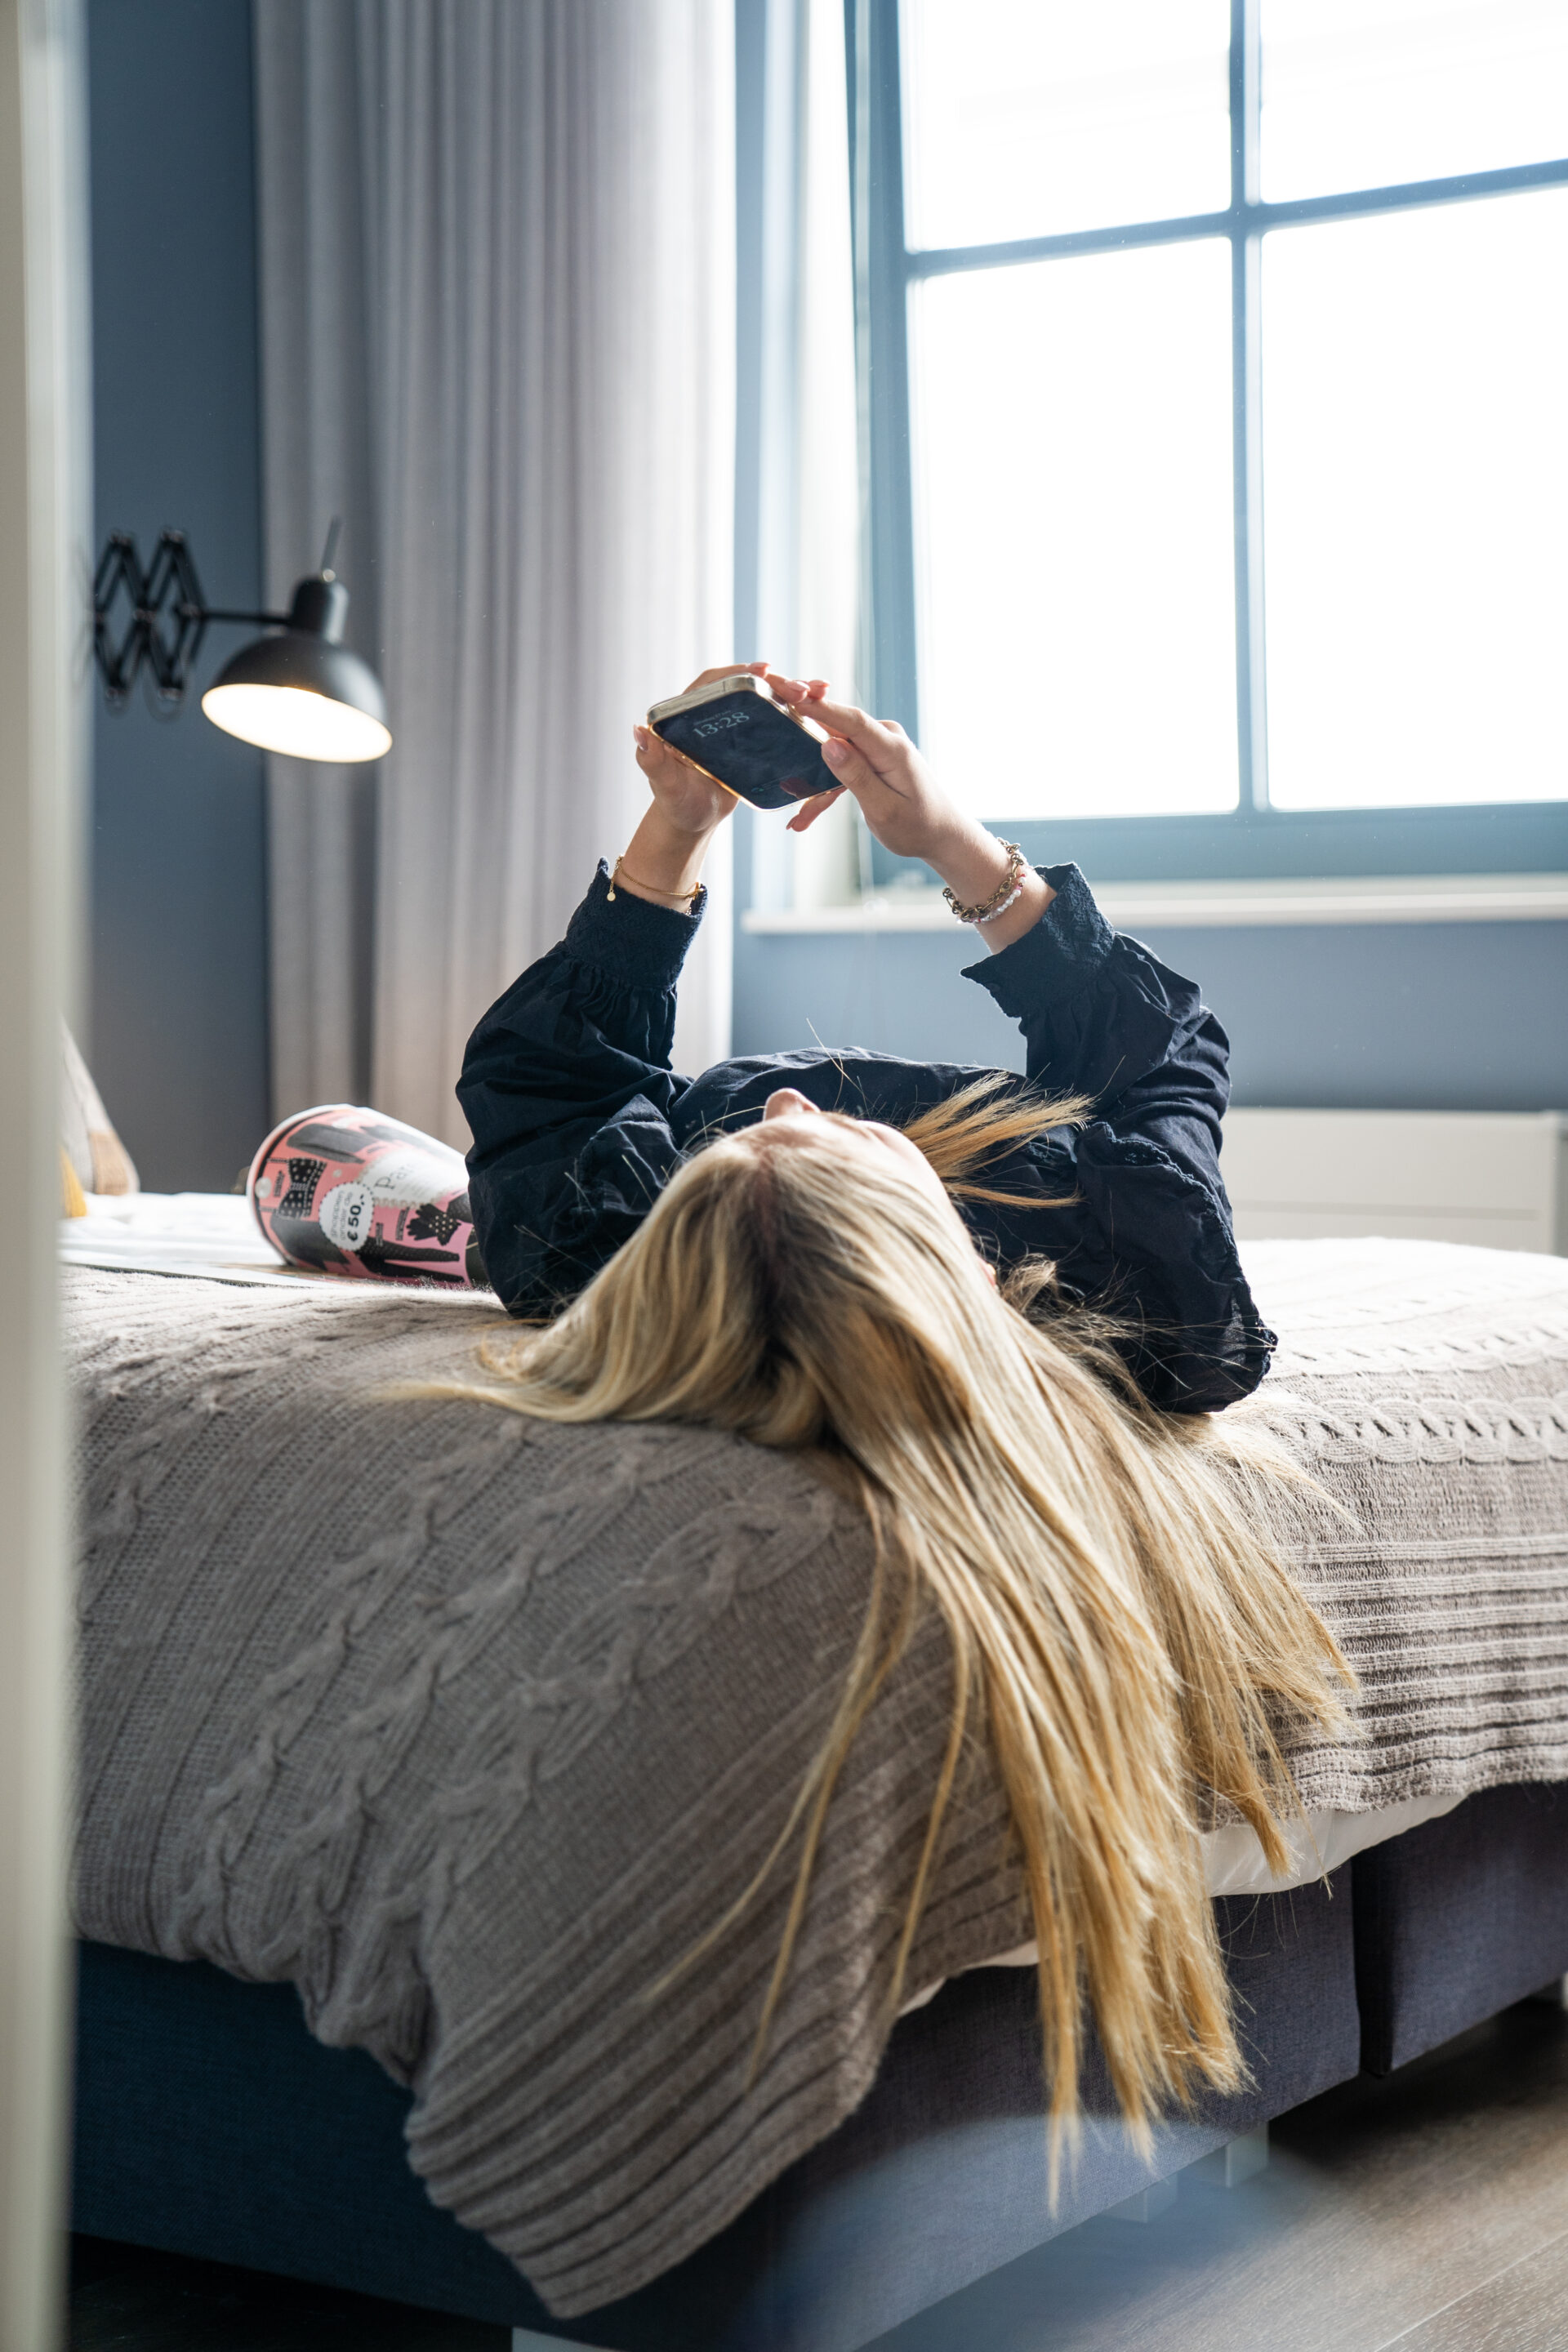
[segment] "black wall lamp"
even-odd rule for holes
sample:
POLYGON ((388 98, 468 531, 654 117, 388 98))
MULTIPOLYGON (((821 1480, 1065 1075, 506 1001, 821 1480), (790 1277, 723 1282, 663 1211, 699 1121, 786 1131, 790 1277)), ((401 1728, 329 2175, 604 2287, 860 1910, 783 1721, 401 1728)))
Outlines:
POLYGON ((382 758, 391 746, 384 694, 374 671, 342 643, 350 595, 331 569, 340 524, 333 520, 320 572, 298 583, 287 614, 226 611, 207 606, 184 532, 163 530, 151 565, 143 571, 132 536, 112 533, 99 562, 93 585, 94 655, 110 708, 124 708, 139 675, 144 674, 157 701, 172 708, 182 704, 209 624, 264 624, 271 633, 240 648, 202 696, 202 710, 214 724, 244 740, 290 756, 334 763, 360 762, 382 758), (116 635, 116 613, 129 614, 116 635))

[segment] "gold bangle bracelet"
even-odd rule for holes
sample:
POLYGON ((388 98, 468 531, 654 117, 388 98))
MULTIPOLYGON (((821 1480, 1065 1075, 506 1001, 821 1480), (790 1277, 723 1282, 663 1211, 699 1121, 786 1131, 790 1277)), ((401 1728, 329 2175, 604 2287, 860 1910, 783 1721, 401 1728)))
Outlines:
POLYGON ((685 905, 690 905, 704 895, 704 886, 700 882, 693 891, 687 893, 661 889, 657 886, 650 885, 631 875, 624 866, 624 859, 617 856, 612 874, 607 893, 607 904, 616 899, 616 881, 624 874, 626 879, 633 885, 635 889, 647 891, 658 898, 674 898, 685 905))

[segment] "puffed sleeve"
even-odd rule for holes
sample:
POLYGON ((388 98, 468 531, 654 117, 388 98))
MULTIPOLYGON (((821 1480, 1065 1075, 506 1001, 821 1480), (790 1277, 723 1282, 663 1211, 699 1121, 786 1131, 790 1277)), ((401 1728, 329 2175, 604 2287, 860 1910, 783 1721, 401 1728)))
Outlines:
POLYGON ((610 899, 610 876, 603 862, 562 943, 525 971, 478 1024, 468 1045, 458 1093, 475 1140, 468 1161, 476 1228, 487 1272, 502 1303, 515 1314, 542 1315, 580 1289, 642 1222, 679 1157, 669 1117, 690 1083, 670 1070, 677 981, 701 915, 684 916, 620 890, 610 899))
POLYGON ((1216 1410, 1254 1390, 1266 1373, 1276 1338, 1259 1318, 1240 1265, 1219 1164, 1221 1124, 1228 1098, 1228 1039, 1194 983, 1165 966, 1137 940, 1110 929, 1076 866, 1041 869, 1058 894, 1039 923, 1012 945, 966 971, 1018 1021, 1026 1041, 1028 1079, 1055 1095, 1091 1097, 1094 1113, 1073 1139, 1079 1197, 1077 1213, 1058 1223, 1052 1247, 1062 1280, 1081 1297, 1124 1319, 1133 1372, 1151 1402, 1173 1412, 1216 1410))

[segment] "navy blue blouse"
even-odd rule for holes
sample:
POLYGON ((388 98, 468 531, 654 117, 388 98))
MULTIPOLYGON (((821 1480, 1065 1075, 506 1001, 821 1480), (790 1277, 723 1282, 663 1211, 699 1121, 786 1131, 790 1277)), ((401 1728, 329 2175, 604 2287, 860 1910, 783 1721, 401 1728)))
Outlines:
MULTIPOLYGON (((1056 1262, 1060 1291, 1121 1318, 1122 1352, 1149 1401, 1170 1412, 1214 1411, 1253 1391, 1267 1370, 1275 1337, 1259 1319, 1239 1265, 1217 1157, 1228 1089, 1226 1037, 1195 987, 1105 922, 1078 867, 1042 868, 1058 895, 1032 931, 964 971, 1019 1023, 1026 1045, 1026 1082, 1050 1094, 1093 1097, 1096 1114, 1085 1127, 1032 1141, 987 1169, 986 1182, 1040 1198, 1039 1207, 958 1204, 976 1244, 1003 1270, 1040 1253, 1056 1262)), ((700 919, 610 888, 603 865, 560 945, 528 969, 482 1019, 470 1039, 458 1091, 475 1140, 468 1158, 472 1207, 486 1268, 503 1304, 517 1314, 544 1314, 578 1291, 635 1231, 681 1156, 716 1132, 756 1120, 773 1088, 789 1084, 819 1106, 899 1125, 978 1075, 972 1067, 824 1049, 727 1060, 693 1080, 670 1070, 677 979, 700 919)))

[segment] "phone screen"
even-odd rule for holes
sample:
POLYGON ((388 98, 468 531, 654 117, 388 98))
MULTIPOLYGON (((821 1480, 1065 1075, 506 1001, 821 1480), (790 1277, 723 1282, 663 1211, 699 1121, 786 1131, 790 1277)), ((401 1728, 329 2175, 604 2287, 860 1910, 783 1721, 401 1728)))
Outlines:
POLYGON ((658 734, 753 806, 766 810, 784 808, 816 793, 837 789, 837 780, 822 761, 820 744, 775 704, 752 691, 739 689, 654 722, 658 734))

